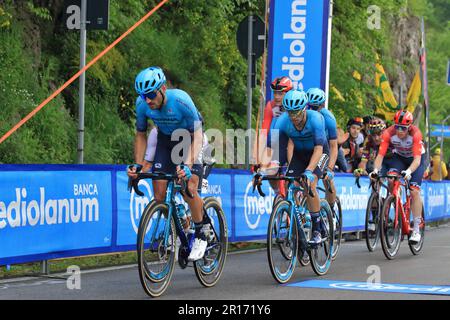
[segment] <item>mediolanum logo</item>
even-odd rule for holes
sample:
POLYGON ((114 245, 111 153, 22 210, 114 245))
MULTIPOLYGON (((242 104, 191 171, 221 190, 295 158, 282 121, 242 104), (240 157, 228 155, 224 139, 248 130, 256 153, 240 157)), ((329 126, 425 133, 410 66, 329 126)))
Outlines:
POLYGON ((67 224, 73 224, 98 222, 100 218, 100 207, 98 198, 99 194, 98 189, 96 184, 75 184, 73 187, 73 197, 59 198, 49 197, 46 193, 46 187, 39 187, 39 196, 34 189, 30 191, 27 187, 19 187, 15 188, 15 199, 7 202, 0 201, 0 230, 9 226, 10 228, 31 227, 67 224))
POLYGON ((306 37, 306 29, 307 23, 306 18, 307 14, 306 5, 307 5, 306 0, 297 0, 292 2, 291 11, 291 16, 290 33, 283 33, 283 40, 290 41, 290 57, 284 56, 282 59, 282 70, 289 70, 289 77, 293 82, 295 87, 299 89, 303 89, 303 85, 301 82, 304 77, 304 70, 305 60, 304 55, 306 48, 304 41, 306 37))
POLYGON ((244 199, 244 214, 246 222, 249 228, 253 230, 258 228, 261 219, 264 214, 270 215, 271 213, 274 196, 274 192, 272 188, 270 188, 270 192, 266 196, 265 198, 259 196, 256 190, 253 194, 252 187, 252 182, 249 182, 246 188, 244 199))
POLYGON ((137 235, 138 231, 139 221, 146 206, 153 198, 153 194, 149 184, 146 180, 141 180, 139 183, 139 189, 144 192, 145 196, 140 196, 135 194, 134 190, 132 190, 130 200, 130 216, 133 228, 137 235))

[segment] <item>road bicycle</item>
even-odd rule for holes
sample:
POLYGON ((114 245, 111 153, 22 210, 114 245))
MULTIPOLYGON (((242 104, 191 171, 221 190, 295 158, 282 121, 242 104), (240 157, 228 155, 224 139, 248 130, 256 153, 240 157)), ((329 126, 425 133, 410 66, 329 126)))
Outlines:
MULTIPOLYGON (((146 293, 152 297, 159 297, 165 292, 169 285, 175 267, 176 239, 180 238, 180 247, 178 251, 178 262, 181 268, 185 269, 189 263, 188 258, 194 242, 194 226, 192 219, 184 228, 182 217, 190 212, 183 213, 184 205, 175 203, 175 194, 179 192, 193 198, 184 180, 179 184, 177 175, 167 174, 159 172, 156 173, 139 173, 136 179, 129 181, 135 192, 141 196, 145 195, 139 190, 138 184, 141 179, 168 180, 165 202, 159 203, 153 200, 145 207, 139 224, 137 242, 138 265, 140 281, 146 293)), ((205 232, 207 240, 207 248, 203 258, 193 263, 196 275, 200 283, 206 287, 212 287, 218 282, 224 268, 228 247, 228 230, 225 215, 219 202, 213 197, 206 197, 204 201, 203 209, 206 219, 208 228, 205 232)))
POLYGON ((282 180, 288 182, 287 194, 286 198, 277 202, 273 209, 269 220, 267 236, 267 253, 270 270, 275 280, 280 283, 287 283, 292 276, 296 265, 297 259, 301 260, 304 255, 308 255, 310 259, 312 268, 316 274, 320 276, 326 274, 331 266, 334 238, 332 213, 327 201, 322 199, 320 202, 320 222, 322 225, 322 240, 321 244, 311 245, 307 242, 312 234, 310 230, 311 227, 306 219, 306 196, 303 202, 297 205, 295 194, 297 192, 308 192, 312 197, 313 194, 307 185, 305 177, 277 177, 263 176, 258 172, 253 179, 253 189, 257 188, 260 195, 265 198, 265 195, 261 188, 261 182, 264 180, 282 180), (300 186, 295 185, 294 181, 299 182, 300 186))
MULTIPOLYGON (((389 194, 385 200, 382 209, 380 218, 381 242, 383 251, 387 259, 391 260, 395 258, 399 250, 401 243, 406 235, 409 238, 412 232, 413 221, 410 221, 411 205, 410 183, 408 179, 404 179, 397 171, 390 171, 386 176, 389 181, 389 194)), ((408 242, 410 250, 414 255, 418 255, 423 247, 425 232, 425 224, 424 209, 422 205, 420 229, 421 240, 417 243, 408 242)))

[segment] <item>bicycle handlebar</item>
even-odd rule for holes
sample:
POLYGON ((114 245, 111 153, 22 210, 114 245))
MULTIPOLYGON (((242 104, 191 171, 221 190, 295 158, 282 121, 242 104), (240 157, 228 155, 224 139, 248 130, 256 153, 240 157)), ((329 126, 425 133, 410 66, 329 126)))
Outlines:
MULTIPOLYGON (((142 173, 137 173, 137 179, 128 178, 128 189, 131 193, 131 188, 133 188, 136 194, 140 196, 144 196, 144 192, 140 191, 138 184, 141 179, 163 180, 168 180, 166 181, 175 180, 179 180, 177 175, 163 173, 163 172, 148 173, 144 173, 140 172, 142 173)), ((187 184, 185 180, 181 179, 181 183, 179 184, 181 187, 180 193, 184 196, 185 193, 190 199, 194 197, 188 188, 187 184)))
POLYGON ((276 177, 264 176, 260 173, 256 173, 252 180, 253 186, 253 191, 254 193, 256 187, 260 196, 264 197, 266 196, 261 187, 261 183, 259 183, 260 177, 262 182, 264 180, 273 181, 286 181, 291 182, 296 181, 303 185, 303 186, 311 197, 314 197, 314 193, 312 191, 310 187, 306 182, 306 176, 302 175, 298 177, 288 177, 284 176, 276 177))
MULTIPOLYGON (((384 178, 399 180, 400 178, 404 177, 400 174, 394 173, 396 174, 388 174, 390 173, 383 175, 377 175, 374 178, 377 182, 384 178)), ((357 177, 356 176, 355 183, 359 189, 361 188, 360 181, 361 176, 357 177)), ((406 179, 404 179, 406 187, 409 189, 410 183, 410 181, 406 179)), ((370 180, 370 187, 372 187, 372 189, 375 182, 375 181, 369 178, 370 180)), ((388 187, 382 183, 381 182, 381 186, 383 186, 386 188, 388 187)))
POLYGON ((361 188, 361 186, 359 181, 360 181, 361 176, 358 176, 357 178, 356 176, 355 183, 360 190, 361 188))

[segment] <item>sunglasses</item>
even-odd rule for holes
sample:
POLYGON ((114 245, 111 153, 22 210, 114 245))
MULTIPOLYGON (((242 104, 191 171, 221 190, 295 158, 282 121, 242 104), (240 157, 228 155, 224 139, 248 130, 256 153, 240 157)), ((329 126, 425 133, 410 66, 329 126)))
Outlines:
POLYGON ((151 92, 144 94, 140 94, 140 96, 145 102, 146 98, 147 98, 151 100, 155 99, 155 98, 157 95, 158 91, 153 91, 155 92, 151 92))
POLYGON ((373 130, 369 130, 368 133, 369 135, 374 136, 381 136, 382 132, 381 131, 373 130))
POLYGON ((292 117, 296 117, 301 115, 303 111, 304 110, 289 110, 287 111, 289 116, 292 117))
POLYGON ((395 129, 401 131, 407 131, 409 128, 409 126, 397 125, 395 125, 395 129))

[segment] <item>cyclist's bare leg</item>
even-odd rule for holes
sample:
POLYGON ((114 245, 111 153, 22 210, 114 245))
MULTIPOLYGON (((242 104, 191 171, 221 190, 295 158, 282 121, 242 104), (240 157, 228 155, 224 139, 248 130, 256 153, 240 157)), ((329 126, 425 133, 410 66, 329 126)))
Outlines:
MULTIPOLYGON (((331 208, 333 208, 333 206, 336 200, 336 190, 334 182, 334 180, 328 180, 329 185, 331 189, 332 193, 331 194, 328 190, 328 188, 326 188, 326 199, 328 203, 329 203, 331 208)), ((327 183, 326 181, 325 183, 327 183)))
POLYGON ((164 180, 154 180, 152 181, 154 196, 154 198, 156 202, 161 203, 165 201, 166 193, 167 186, 168 182, 164 180))
POLYGON ((184 199, 188 204, 194 223, 201 223, 203 220, 203 202, 201 198, 198 193, 197 189, 199 181, 199 177, 197 175, 193 174, 189 180, 188 183, 188 188, 190 192, 193 196, 193 198, 191 198, 187 196, 184 197, 184 199))
POLYGON ((278 194, 279 192, 279 181, 269 180, 269 183, 271 187, 275 192, 275 194, 278 194))
POLYGON ((308 193, 307 197, 307 201, 308 209, 310 212, 319 212, 320 210, 320 202, 319 195, 316 189, 316 187, 318 182, 318 178, 316 175, 314 181, 310 186, 311 190, 314 195, 314 197, 311 197, 308 193))
POLYGON ((410 189, 411 193, 411 210, 414 217, 415 218, 420 218, 422 213, 422 200, 420 192, 420 189, 416 188, 417 187, 413 187, 410 189))

